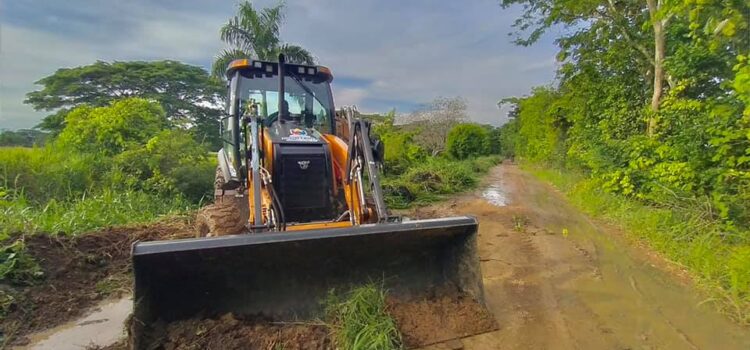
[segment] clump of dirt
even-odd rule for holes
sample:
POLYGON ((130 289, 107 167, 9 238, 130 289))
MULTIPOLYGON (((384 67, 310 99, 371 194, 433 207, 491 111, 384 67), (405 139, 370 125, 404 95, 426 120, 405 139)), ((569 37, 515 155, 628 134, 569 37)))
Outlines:
POLYGON ((159 342, 162 348, 169 350, 216 349, 253 349, 264 350, 268 349, 301 350, 325 350, 334 348, 328 328, 324 324, 284 323, 274 323, 264 319, 252 318, 245 319, 236 317, 232 314, 226 314, 219 318, 213 319, 191 319, 172 323, 166 326, 163 338, 159 342))
POLYGON ((404 345, 408 348, 417 348, 449 340, 498 330, 498 326, 494 318, 485 307, 467 295, 450 293, 417 300, 403 301, 393 298, 388 298, 387 303, 388 312, 395 320, 402 335, 404 345))
POLYGON ((2 286, 4 291, 13 296, 15 300, 8 313, 0 321, 0 338, 15 345, 22 345, 29 340, 22 337, 31 332, 56 326, 81 315, 90 306, 108 296, 117 296, 130 291, 132 278, 130 272, 130 254, 131 244, 138 240, 143 241, 194 237, 195 233, 185 220, 173 219, 159 223, 110 228, 74 237, 37 234, 23 237, 27 251, 40 265, 44 273, 44 281, 30 286, 2 286))

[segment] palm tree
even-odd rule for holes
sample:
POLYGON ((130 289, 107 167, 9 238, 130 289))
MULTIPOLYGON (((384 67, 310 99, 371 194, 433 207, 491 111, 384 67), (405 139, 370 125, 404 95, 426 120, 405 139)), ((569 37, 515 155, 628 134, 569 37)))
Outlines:
POLYGON ((302 47, 282 42, 279 37, 279 30, 284 18, 284 3, 280 2, 276 6, 256 11, 248 0, 240 3, 237 15, 230 19, 221 29, 221 40, 228 44, 229 48, 223 50, 215 59, 212 69, 212 74, 217 77, 223 77, 227 66, 233 59, 248 58, 275 61, 282 52, 286 57, 288 63, 314 64, 315 60, 311 53, 302 47))

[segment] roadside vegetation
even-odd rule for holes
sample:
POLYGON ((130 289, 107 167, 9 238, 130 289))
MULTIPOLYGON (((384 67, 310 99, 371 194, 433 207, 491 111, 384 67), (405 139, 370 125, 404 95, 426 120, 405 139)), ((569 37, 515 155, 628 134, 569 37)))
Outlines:
POLYGON ((438 98, 432 103, 409 115, 399 117, 404 123, 396 125, 395 110, 384 116, 373 119, 373 131, 385 144, 385 157, 383 186, 388 206, 397 210, 436 201, 447 195, 471 189, 478 184, 480 176, 501 161, 498 134, 493 127, 469 122, 465 112, 466 105, 461 98, 438 98))
POLYGON ((328 319, 328 326, 339 349, 377 349, 388 350, 403 349, 401 336, 395 321, 388 313, 386 307, 386 292, 381 286, 374 284, 369 284, 354 289, 342 297, 331 294, 326 302, 326 312, 328 319))
POLYGON ((504 154, 520 158, 541 177, 555 183, 579 206, 595 216, 603 217, 623 226, 653 248, 687 269, 711 292, 713 301, 740 323, 750 324, 750 143, 750 44, 749 7, 747 2, 639 1, 575 4, 563 1, 540 2, 521 0, 502 1, 502 6, 523 5, 525 13, 518 21, 517 44, 532 45, 550 26, 567 28, 556 40, 560 46, 558 80, 555 84, 534 89, 529 96, 503 100, 512 105, 511 121, 501 129, 499 138, 504 154))

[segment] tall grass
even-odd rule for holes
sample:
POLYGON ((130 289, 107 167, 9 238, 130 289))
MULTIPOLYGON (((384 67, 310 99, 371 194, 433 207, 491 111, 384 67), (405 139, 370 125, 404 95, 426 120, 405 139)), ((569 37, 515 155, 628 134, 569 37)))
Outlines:
POLYGON ((470 189, 477 185, 481 174, 486 172, 500 161, 499 156, 487 156, 478 158, 458 161, 447 158, 429 158, 425 161, 409 168, 403 173, 395 176, 386 174, 383 181, 383 185, 387 204, 393 208, 400 209, 431 202, 441 199, 444 195, 456 193, 470 189))
POLYGON ((58 150, 51 147, 35 148, 11 147, 0 147, 0 188, 23 190, 24 196, 28 201, 36 203, 43 203, 51 199, 61 199, 71 197, 77 197, 96 184, 102 181, 102 177, 109 171, 109 160, 90 154, 83 154, 58 150))
POLYGON ((720 223, 711 219, 705 212, 706 206, 695 200, 691 206, 681 203, 671 206, 649 206, 635 200, 606 192, 596 180, 585 178, 579 175, 541 167, 526 167, 538 178, 551 183, 563 191, 572 203, 590 215, 601 218, 623 227, 636 238, 644 241, 657 251, 688 269, 696 279, 713 297, 708 301, 716 302, 720 309, 742 324, 750 324, 750 233, 730 234, 724 231, 720 223))
POLYGON ((0 196, 0 241, 9 234, 16 232, 28 233, 77 234, 105 227, 130 223, 136 223, 152 221, 162 216, 180 214, 195 208, 195 205, 178 196, 173 198, 160 198, 138 191, 121 191, 105 190, 95 194, 85 193, 76 199, 61 201, 52 199, 43 205, 37 205, 28 200, 23 193, 15 194, 6 194, 4 198, 0 196))
POLYGON ((8 147, 0 148, 0 242, 13 232, 34 233, 75 234, 113 225, 152 221, 160 216, 181 213, 194 208, 195 204, 178 195, 163 196, 133 189, 132 184, 136 179, 114 166, 111 159, 95 154, 83 154, 49 146, 41 148, 8 147))
POLYGON ((386 311, 386 291, 380 286, 373 283, 353 289, 342 300, 333 294, 330 295, 326 306, 330 321, 329 326, 332 330, 335 341, 339 349, 358 350, 379 350, 402 349, 402 342, 400 333, 393 318, 386 311))

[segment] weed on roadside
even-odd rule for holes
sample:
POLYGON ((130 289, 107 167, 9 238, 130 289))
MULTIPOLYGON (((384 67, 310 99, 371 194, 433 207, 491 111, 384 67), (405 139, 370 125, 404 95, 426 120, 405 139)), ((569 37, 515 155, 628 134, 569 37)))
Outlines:
POLYGON ((528 224, 528 218, 522 215, 513 215, 512 220, 513 220, 514 230, 518 232, 525 232, 527 224, 528 224))
POLYGON ((44 274, 40 266, 26 250, 23 238, 0 247, 0 281, 18 285, 30 285, 36 283, 42 278, 44 274))
POLYGON ((372 283, 361 287, 353 289, 342 298, 331 291, 326 302, 326 313, 329 319, 329 327, 332 331, 334 339, 339 348, 355 350, 373 349, 374 350, 403 349, 401 335, 392 317, 386 311, 386 291, 380 286, 372 283))

